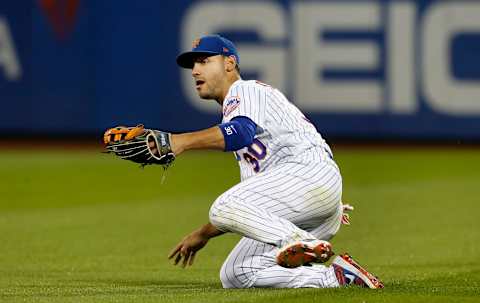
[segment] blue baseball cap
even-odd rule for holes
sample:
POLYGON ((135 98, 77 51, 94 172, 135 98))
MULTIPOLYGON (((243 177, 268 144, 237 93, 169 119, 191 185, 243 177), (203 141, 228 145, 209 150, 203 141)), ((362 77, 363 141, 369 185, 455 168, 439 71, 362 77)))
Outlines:
POLYGON ((192 69, 194 65, 195 59, 201 56, 210 56, 217 55, 230 56, 234 56, 238 65, 240 61, 235 45, 229 40, 219 35, 207 35, 193 41, 192 50, 181 54, 177 57, 176 62, 180 67, 192 69))

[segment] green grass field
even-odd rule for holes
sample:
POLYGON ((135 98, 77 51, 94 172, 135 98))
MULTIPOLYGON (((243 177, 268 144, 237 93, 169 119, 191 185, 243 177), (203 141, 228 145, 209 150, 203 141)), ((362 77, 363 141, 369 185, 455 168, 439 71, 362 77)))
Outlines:
POLYGON ((468 150, 404 149, 336 148, 336 157, 344 177, 344 200, 355 205, 351 226, 342 228, 332 242, 337 252, 348 251, 370 270, 384 280, 386 289, 377 291, 356 288, 277 290, 270 289, 222 290, 217 271, 239 236, 227 235, 214 239, 200 252, 193 267, 184 269, 173 266, 166 257, 171 248, 187 233, 208 220, 208 209, 213 200, 226 189, 238 182, 238 168, 231 154, 215 153, 193 153, 182 155, 168 172, 165 183, 160 185, 162 170, 158 167, 139 168, 135 165, 95 151, 0 151, 0 302, 277 302, 480 302, 480 152, 474 149, 468 150))

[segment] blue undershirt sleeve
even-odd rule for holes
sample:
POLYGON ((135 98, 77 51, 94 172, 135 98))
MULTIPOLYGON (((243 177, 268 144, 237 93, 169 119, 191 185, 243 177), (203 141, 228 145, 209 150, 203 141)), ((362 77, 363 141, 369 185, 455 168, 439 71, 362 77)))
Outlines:
POLYGON ((257 126, 250 118, 243 116, 237 116, 230 121, 219 125, 224 137, 225 141, 225 151, 235 151, 252 144, 254 137, 256 133, 257 126))

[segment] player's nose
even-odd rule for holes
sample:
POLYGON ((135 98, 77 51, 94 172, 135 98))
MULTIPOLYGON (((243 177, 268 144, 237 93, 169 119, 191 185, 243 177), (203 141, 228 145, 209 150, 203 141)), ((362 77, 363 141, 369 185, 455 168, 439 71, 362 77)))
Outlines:
POLYGON ((196 63, 194 63, 192 70, 192 76, 194 77, 200 75, 199 69, 198 68, 198 64, 196 63))

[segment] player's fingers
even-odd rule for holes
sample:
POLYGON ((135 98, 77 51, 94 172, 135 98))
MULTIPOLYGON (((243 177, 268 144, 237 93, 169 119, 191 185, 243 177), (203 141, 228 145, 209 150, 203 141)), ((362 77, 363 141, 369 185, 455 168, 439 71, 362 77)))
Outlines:
POLYGON ((180 261, 182 259, 182 255, 180 254, 179 253, 175 259, 174 264, 175 265, 177 265, 180 261))
POLYGON ((177 248, 177 253, 178 253, 175 259, 174 264, 175 265, 179 264, 179 262, 183 259, 181 258, 185 258, 188 250, 183 246, 183 241, 177 248))
POLYGON ((177 245, 170 253, 168 257, 170 259, 174 257, 180 250, 182 246, 182 243, 181 243, 177 245))
POLYGON ((189 261, 189 265, 191 266, 193 265, 196 253, 197 252, 193 252, 190 257, 189 261))
POLYGON ((171 251, 168 256, 168 259, 171 259, 177 254, 178 250, 179 249, 175 249, 171 251))
POLYGON ((188 251, 184 256, 184 258, 182 264, 182 268, 185 268, 187 266, 190 255, 190 251, 188 251))
POLYGON ((179 263, 182 259, 183 258, 185 257, 185 253, 182 245, 181 248, 182 249, 179 249, 178 253, 175 259, 174 264, 175 265, 179 264, 179 263))

